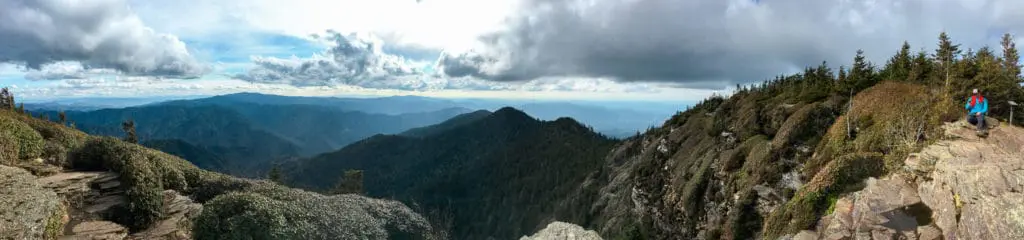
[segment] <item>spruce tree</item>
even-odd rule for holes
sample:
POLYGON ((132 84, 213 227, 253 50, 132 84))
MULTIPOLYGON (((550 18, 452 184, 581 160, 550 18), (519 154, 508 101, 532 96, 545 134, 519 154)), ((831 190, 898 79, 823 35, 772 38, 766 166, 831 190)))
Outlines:
POLYGON ((952 73, 952 66, 955 62, 955 56, 961 53, 959 44, 953 44, 946 32, 942 32, 939 36, 939 42, 938 47, 935 51, 935 59, 942 75, 936 77, 941 77, 940 81, 947 87, 949 86, 952 73))
POLYGON ((855 56, 853 65, 849 71, 847 78, 847 83, 845 87, 849 90, 851 90, 855 93, 874 85, 877 81, 874 71, 874 66, 866 60, 863 50, 858 50, 856 56, 855 56))
POLYGON ((932 77, 933 63, 929 58, 926 52, 920 50, 913 58, 912 62, 912 66, 909 73, 908 77, 908 81, 923 84, 927 84, 932 77))
POLYGON ((128 120, 122 123, 122 128, 125 132, 126 135, 124 141, 126 141, 132 143, 138 143, 138 138, 137 138, 135 125, 133 120, 128 120))
POLYGON ((886 80, 907 81, 913 64, 913 57, 911 55, 909 42, 904 41, 902 46, 895 56, 891 57, 882 70, 882 76, 886 78, 886 80))
POLYGON ((275 165, 270 170, 267 177, 269 180, 275 182, 275 183, 284 184, 283 179, 283 177, 280 171, 279 166, 275 165))
POLYGON ((346 170, 332 191, 333 194, 347 194, 351 193, 358 194, 363 194, 363 174, 362 170, 346 170))
POLYGON ((9 109, 14 110, 14 103, 12 94, 7 87, 3 87, 5 88, 0 88, 0 108, 9 109))
POLYGON ((1002 63, 1004 69, 1005 69, 1008 76, 1015 79, 1020 82, 1021 67, 1019 64, 1020 56, 1019 58, 1019 53, 1016 48, 1011 35, 1007 33, 1002 36, 1001 45, 1003 50, 1002 63))

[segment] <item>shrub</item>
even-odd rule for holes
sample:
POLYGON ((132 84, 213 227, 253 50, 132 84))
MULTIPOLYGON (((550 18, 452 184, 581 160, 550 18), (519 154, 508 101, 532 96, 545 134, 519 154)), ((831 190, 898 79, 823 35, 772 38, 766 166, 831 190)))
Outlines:
POLYGON ((780 128, 772 142, 773 149, 778 149, 787 148, 794 144, 801 144, 816 145, 820 138, 833 122, 835 117, 833 110, 820 103, 805 105, 786 119, 780 128))
POLYGON ((43 157, 46 163, 53 165, 63 167, 67 167, 71 165, 67 161, 68 152, 66 148, 62 145, 53 141, 47 140, 45 143, 43 151, 43 157))
POLYGON ((17 162, 19 153, 19 147, 18 140, 13 136, 4 134, 0 134, 0 164, 13 165, 17 162))
POLYGON ((115 218, 120 223, 134 230, 144 229, 163 217, 162 209, 163 205, 163 187, 161 183, 161 179, 145 155, 138 151, 134 151, 126 144, 116 146, 114 153, 109 155, 113 161, 121 161, 119 169, 113 169, 121 175, 120 179, 126 186, 125 192, 128 203, 115 218))
POLYGON ((30 159, 39 157, 43 150, 43 138, 34 130, 28 125, 4 114, 6 115, 0 115, 0 135, 14 136, 18 145, 18 158, 23 159, 30 159))
POLYGON ((818 146, 815 155, 806 165, 803 172, 804 176, 813 176, 821 168, 840 155, 856 152, 877 152, 887 155, 887 170, 898 169, 906 155, 924 145, 924 138, 937 130, 939 125, 932 104, 938 101, 935 96, 931 96, 925 87, 906 83, 884 82, 865 90, 853 97, 853 108, 845 115, 837 119, 818 146), (855 129, 853 133, 847 133, 847 124, 855 129))
POLYGON ((209 239, 227 240, 234 239, 308 239, 299 235, 300 231, 307 228, 296 214, 304 211, 293 205, 255 194, 243 193, 228 193, 216 198, 204 205, 204 211, 195 221, 195 227, 193 231, 193 238, 198 240, 209 239))
POLYGON ((806 185, 798 191, 792 199, 780 208, 773 211, 765 223, 763 233, 766 239, 775 239, 787 233, 794 233, 812 227, 831 204, 829 199, 836 199, 841 194, 854 190, 848 188, 869 177, 877 177, 883 173, 883 155, 879 153, 856 153, 848 154, 838 158, 827 165, 806 185))
POLYGON ((51 122, 24 116, 19 116, 19 119, 23 122, 27 124, 41 135, 44 139, 57 142, 67 149, 78 149, 89 137, 88 135, 79 131, 51 122))

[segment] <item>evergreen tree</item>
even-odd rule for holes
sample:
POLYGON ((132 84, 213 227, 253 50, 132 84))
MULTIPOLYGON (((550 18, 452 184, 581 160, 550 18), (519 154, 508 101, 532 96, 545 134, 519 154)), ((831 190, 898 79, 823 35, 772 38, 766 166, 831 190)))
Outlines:
POLYGON ((27 113, 26 112, 24 107, 24 103, 20 103, 17 109, 17 112, 23 114, 27 113))
POLYGON ((1007 75, 1015 79, 1020 82, 1021 67, 1019 64, 1020 56, 1019 58, 1019 53, 1016 48, 1011 35, 1009 33, 1005 33, 1002 38, 1001 44, 1003 51, 1002 61, 1003 68, 1005 68, 1007 75))
POLYGON ((280 171, 279 166, 275 165, 270 170, 267 176, 267 178, 271 181, 276 182, 274 183, 284 184, 283 180, 283 176, 281 172, 280 171))
POLYGON ((849 71, 847 78, 846 84, 844 84, 844 88, 855 93, 874 85, 877 81, 874 68, 872 64, 866 60, 863 50, 858 50, 856 56, 855 56, 853 65, 849 71))
POLYGON ((890 58, 882 71, 882 76, 888 80, 907 81, 913 66, 913 57, 911 55, 909 42, 904 41, 903 45, 896 55, 890 58))
POLYGON ((960 54, 959 44, 953 44, 946 32, 942 32, 939 36, 939 43, 935 53, 935 60, 942 75, 936 77, 941 77, 941 82, 947 87, 949 86, 952 73, 952 65, 954 64, 956 55, 960 54))
POLYGON ((347 194, 351 193, 358 194, 363 194, 363 170, 346 170, 332 191, 332 194, 347 194))
POLYGON ((933 66, 932 62, 924 51, 919 51, 913 58, 912 62, 912 66, 909 73, 908 78, 909 81, 912 82, 924 84, 928 83, 932 76, 933 66))
POLYGON ((122 123, 122 128, 125 132, 126 135, 124 140, 128 142, 134 143, 138 143, 138 138, 137 138, 135 125, 133 120, 128 120, 122 123))
POLYGON ((5 88, 0 88, 0 108, 9 109, 14 110, 14 102, 12 94, 7 87, 3 87, 5 88))
POLYGON ((58 111, 59 123, 62 125, 66 125, 67 120, 66 115, 64 111, 60 111, 59 113, 58 111))

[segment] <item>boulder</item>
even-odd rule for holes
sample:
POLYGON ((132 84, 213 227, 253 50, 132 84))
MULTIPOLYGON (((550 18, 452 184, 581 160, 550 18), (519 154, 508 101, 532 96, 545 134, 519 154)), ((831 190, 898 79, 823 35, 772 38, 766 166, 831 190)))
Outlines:
POLYGON ((531 236, 524 236, 519 239, 522 240, 602 240, 598 233, 592 230, 587 230, 579 226, 569 223, 555 221, 549 224, 543 229, 531 236))
POLYGON ((57 194, 35 183, 36 177, 22 169, 0 165, 0 239, 52 239, 59 235, 67 221, 65 208, 57 194))

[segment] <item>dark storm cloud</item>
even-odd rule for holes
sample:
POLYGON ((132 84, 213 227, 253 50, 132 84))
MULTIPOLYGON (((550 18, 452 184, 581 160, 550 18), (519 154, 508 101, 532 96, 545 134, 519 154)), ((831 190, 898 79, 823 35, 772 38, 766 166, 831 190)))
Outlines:
POLYGON ((888 0, 866 1, 830 0, 813 1, 795 0, 752 1, 748 0, 703 1, 699 0, 629 0, 581 1, 528 0, 507 29, 480 37, 484 47, 467 53, 442 56, 439 63, 448 76, 471 76, 500 81, 528 80, 546 76, 610 77, 623 82, 669 82, 677 86, 703 88, 718 88, 738 83, 759 81, 826 61, 843 64, 851 61, 856 49, 864 49, 872 60, 880 62, 892 54, 905 39, 916 48, 931 49, 939 32, 945 30, 966 47, 994 44, 998 36, 990 33, 995 30, 1024 34, 1024 2, 1012 0, 986 0, 970 1, 948 0, 888 0))
MULTIPOLYGON (((123 1, 117 0, 64 1, 56 0, 0 0, 0 63, 12 63, 24 65, 31 69, 42 70, 44 65, 65 61, 77 61, 91 69, 105 68, 114 69, 129 75, 180 77, 197 77, 207 70, 190 56, 184 44, 174 36, 157 33, 145 26, 123 1)), ((49 79, 58 75, 50 75, 39 79, 49 79)))

